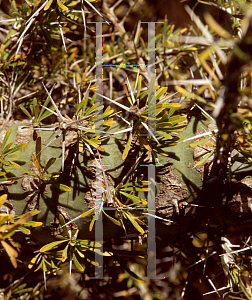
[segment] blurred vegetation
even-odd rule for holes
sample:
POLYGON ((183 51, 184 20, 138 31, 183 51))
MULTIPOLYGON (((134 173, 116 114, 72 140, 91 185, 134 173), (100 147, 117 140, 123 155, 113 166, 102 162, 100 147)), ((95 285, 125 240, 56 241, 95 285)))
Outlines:
POLYGON ((1 125, 0 146, 0 262, 1 266, 0 299, 218 299, 251 299, 251 271, 252 149, 251 47, 252 41, 252 9, 250 1, 241 0, 185 1, 172 0, 164 1, 139 0, 133 1, 42 0, 0 1, 0 119, 1 125), (150 67, 151 51, 150 24, 155 24, 155 60, 150 67), (150 270, 150 243, 155 244, 155 277, 150 270), (102 56, 98 44, 98 24, 102 24, 102 56), (103 224, 102 240, 95 239, 101 225, 103 224), (155 225, 155 238, 148 234, 152 231, 150 223, 155 225), (155 176, 149 177, 148 172, 154 165, 155 176), (97 277, 98 270, 104 272, 97 277))

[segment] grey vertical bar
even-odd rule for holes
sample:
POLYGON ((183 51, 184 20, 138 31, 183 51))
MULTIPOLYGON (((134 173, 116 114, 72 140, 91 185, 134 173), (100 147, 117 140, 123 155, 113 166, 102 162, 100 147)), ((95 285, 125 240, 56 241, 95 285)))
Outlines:
MULTIPOLYGON (((97 22, 96 25, 96 39, 95 37, 96 45, 95 51, 96 55, 96 91, 101 95, 102 95, 103 89, 102 85, 103 69, 103 64, 102 66, 103 60, 103 53, 102 26, 102 22, 97 22)), ((102 130, 102 126, 96 123, 99 122, 100 124, 99 120, 101 120, 102 115, 102 111, 95 110, 95 125, 96 135, 101 135, 96 131, 98 130, 102 130)), ((97 94, 96 95, 95 102, 96 106, 98 103, 102 103, 103 101, 102 97, 97 94)))
MULTIPOLYGON (((155 43, 155 22, 148 22, 148 55, 149 59, 148 64, 148 83, 150 84, 152 78, 156 76, 156 68, 155 64, 156 60, 155 43)), ((155 97, 156 93, 154 88, 152 91, 149 87, 148 92, 148 126, 154 135, 156 135, 156 117, 155 119, 156 113, 156 104, 155 97)))
POLYGON ((156 166, 152 164, 148 165, 148 178, 149 184, 148 199, 148 227, 147 248, 147 278, 154 279, 156 279, 156 238, 155 217, 155 188, 156 190, 155 184, 156 170, 156 166))
MULTIPOLYGON (((155 217, 155 197, 156 185, 155 187, 156 172, 155 165, 151 164, 148 167, 148 181, 150 182, 149 186, 148 199, 148 226, 147 249, 147 277, 151 279, 156 279, 156 240, 155 217)), ((148 81, 149 85, 156 71, 155 66, 156 55, 155 50, 155 22, 148 22, 148 55, 149 59, 148 64, 148 81)), ((156 112, 155 89, 148 88, 148 126, 154 135, 156 134, 156 122, 155 120, 156 112)))
MULTIPOLYGON (((103 221, 102 216, 103 196, 103 189, 102 185, 103 181, 102 166, 96 166, 96 189, 95 194, 96 208, 95 213, 97 217, 96 216, 95 227, 95 242, 97 242, 101 244, 101 248, 100 249, 102 253, 103 251, 103 221)), ((98 263, 98 266, 95 266, 95 278, 98 279, 102 279, 103 277, 103 256, 102 256, 95 252, 95 262, 98 263)))
MULTIPOLYGON (((103 203, 103 199, 102 178, 103 178, 102 171, 102 166, 96 166, 96 190, 95 194, 96 202, 96 213, 95 211, 97 217, 95 223, 95 241, 101 243, 101 252, 103 252, 103 226, 102 213, 101 211, 103 203)), ((102 48, 103 43, 102 38, 102 22, 96 22, 96 35, 95 39, 96 45, 95 49, 96 57, 96 90, 101 96, 103 91, 102 86, 102 80, 103 70, 102 61, 103 57, 102 48)), ((95 266, 95 279, 99 279, 103 278, 103 257, 97 253, 95 253, 95 262, 98 263, 98 266, 95 266)), ((96 131, 102 128, 97 123, 101 117, 102 111, 98 111, 96 108, 95 113, 95 134, 99 135, 99 132, 96 131)), ((96 94, 95 104, 102 103, 102 97, 96 94)))

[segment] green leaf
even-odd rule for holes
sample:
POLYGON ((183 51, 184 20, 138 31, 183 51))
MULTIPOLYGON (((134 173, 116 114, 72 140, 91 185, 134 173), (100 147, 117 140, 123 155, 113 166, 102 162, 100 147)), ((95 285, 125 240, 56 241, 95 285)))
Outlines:
POLYGON ((68 242, 68 240, 64 239, 65 240, 55 241, 50 243, 44 246, 40 249, 40 252, 45 252, 51 250, 61 244, 65 242, 68 242))
POLYGON ((97 208, 95 207, 91 209, 81 215, 81 217, 85 217, 89 215, 91 213, 97 208))
POLYGON ((84 270, 82 266, 77 259, 74 253, 73 254, 72 258, 75 265, 79 271, 83 272, 84 270))
POLYGON ((77 248, 79 247, 75 247, 75 249, 78 254, 81 258, 84 258, 86 256, 77 248))
POLYGON ((137 91, 136 99, 138 99, 140 94, 141 88, 142 79, 142 75, 141 74, 138 78, 137 91))
POLYGON ((168 139, 172 139, 173 137, 169 134, 163 131, 158 131, 160 130, 156 131, 157 134, 168 139))
POLYGON ((46 264, 44 260, 42 260, 42 269, 44 273, 48 270, 47 269, 46 264))
POLYGON ((173 115, 176 110, 176 108, 174 107, 170 109, 168 113, 168 118, 169 118, 173 115))
MULTIPOLYGON (((14 234, 16 230, 28 220, 31 216, 31 214, 29 213, 27 213, 24 215, 17 221, 13 224, 11 225, 7 225, 5 229, 5 232, 2 233, 2 235, 4 239, 8 238, 14 234)), ((3 230, 3 227, 0 229, 3 230)))
POLYGON ((31 211, 30 210, 31 216, 34 216, 40 213, 41 212, 36 209, 31 211))
POLYGON ((169 120, 169 122, 173 123, 174 124, 175 124, 185 121, 187 117, 186 115, 181 115, 183 116, 172 116, 169 120))
POLYGON ((119 190, 120 193, 126 197, 130 199, 134 202, 142 202, 142 199, 134 195, 129 194, 119 190))
POLYGON ((12 145, 13 143, 12 142, 8 144, 3 148, 2 153, 3 155, 7 153, 9 149, 12 145))
POLYGON ((90 231, 92 231, 94 223, 96 219, 96 215, 94 215, 90 223, 89 230, 90 231))
POLYGON ((51 167, 56 160, 56 159, 57 158, 53 157, 51 158, 50 158, 48 162, 47 162, 45 167, 44 168, 43 173, 47 173, 45 172, 49 169, 47 168, 50 168, 50 165, 51 167))
POLYGON ((122 227, 121 226, 121 222, 120 222, 109 215, 103 210, 104 215, 111 221, 118 226, 122 227))
POLYGON ((203 157, 200 161, 196 163, 197 166, 205 162, 214 152, 214 150, 212 151, 203 157))
POLYGON ((66 262, 65 261, 67 258, 67 253, 69 245, 70 244, 67 244, 62 253, 62 262, 66 262))
POLYGON ((137 186, 138 187, 144 185, 145 186, 150 184, 150 182, 148 181, 141 181, 137 182, 131 182, 127 183, 121 187, 137 186))
POLYGON ((204 144, 211 139, 213 135, 208 136, 207 138, 199 140, 200 141, 190 144, 191 149, 192 148, 196 148, 194 147, 202 145, 204 144))
POLYGON ((120 191, 122 190, 127 191, 149 191, 149 188, 147 187, 129 187, 125 188, 121 188, 120 191))
POLYGON ((71 190, 72 189, 67 186, 63 184, 56 182, 52 181, 48 182, 53 185, 55 187, 61 190, 66 192, 70 192, 71 190))
POLYGON ((7 154, 8 152, 8 155, 11 153, 18 151, 26 147, 27 145, 27 143, 22 143, 24 144, 20 144, 15 146, 9 150, 8 150, 7 154))
POLYGON ((82 109, 84 113, 85 112, 88 101, 89 91, 86 96, 78 105, 76 111, 76 116, 80 110, 82 109))
POLYGON ((29 222, 25 222, 24 225, 25 226, 38 227, 44 224, 42 222, 32 221, 27 221, 29 222))
POLYGON ((2 150, 5 146, 8 139, 12 131, 12 130, 10 127, 6 133, 1 146, 1 152, 2 150))
POLYGON ((104 112, 103 115, 103 119, 104 119, 110 115, 114 112, 109 105, 104 112))
POLYGON ((28 118, 32 120, 32 117, 28 110, 21 104, 20 103, 19 107, 28 118))
POLYGON ((139 232, 143 234, 144 232, 143 228, 142 228, 132 216, 131 213, 127 212, 123 212, 124 214, 129 220, 132 224, 139 232))
POLYGON ((90 107, 85 113, 86 116, 87 114, 87 116, 91 114, 95 111, 97 112, 103 109, 103 105, 100 104, 100 103, 96 103, 90 107))
POLYGON ((132 139, 132 132, 131 132, 128 140, 122 155, 122 159, 125 160, 128 155, 128 154, 130 147, 132 139))
POLYGON ((67 235, 68 237, 69 235, 69 234, 68 230, 66 226, 63 226, 66 224, 64 217, 62 214, 59 214, 59 217, 60 225, 65 227, 63 227, 63 229, 67 235))
MULTIPOLYGON (((42 105, 41 107, 40 114, 39 112, 38 122, 40 122, 53 113, 45 109, 49 103, 50 102, 50 98, 48 97, 44 103, 43 107, 42 105)), ((55 111, 55 109, 53 105, 52 107, 51 105, 50 110, 55 111)), ((58 103, 56 103, 56 106, 58 106, 58 103)))
POLYGON ((153 96, 153 94, 152 96, 154 89, 155 91, 155 81, 156 77, 155 79, 155 74, 154 74, 151 79, 150 83, 148 87, 148 100, 151 101, 150 97, 153 96))
POLYGON ((19 229, 21 232, 27 235, 30 235, 31 233, 32 232, 28 229, 24 227, 20 226, 19 229))
POLYGON ((182 94, 182 95, 187 97, 191 99, 195 99, 203 103, 206 103, 206 100, 203 98, 197 95, 186 90, 179 86, 176 86, 177 91, 182 94))
POLYGON ((156 91, 155 101, 156 100, 157 100, 164 94, 165 94, 168 88, 166 87, 162 87, 156 91))

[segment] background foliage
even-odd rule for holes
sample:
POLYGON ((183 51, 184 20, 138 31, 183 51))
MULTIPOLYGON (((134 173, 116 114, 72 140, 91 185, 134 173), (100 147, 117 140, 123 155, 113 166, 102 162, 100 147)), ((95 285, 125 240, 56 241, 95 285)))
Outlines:
POLYGON ((0 240, 1 281, 0 294, 3 299, 115 299, 213 299, 221 297, 228 299, 251 299, 251 201, 252 197, 251 150, 251 1, 168 1, 96 1, 49 0, 45 1, 22 1, 2 1, 0 26, 0 115, 1 121, 0 178, 1 187, 0 240), (156 279, 148 277, 147 250, 151 218, 155 219, 156 241, 156 279), (148 72, 148 24, 140 21, 157 21, 155 29, 155 75, 149 81, 148 72), (103 42, 102 96, 97 95, 101 82, 96 72, 96 22, 102 22, 103 42), (103 241, 96 241, 95 236, 99 222, 103 222, 103 241), (154 180, 156 192, 155 211, 151 209, 150 196, 154 180), (103 278, 92 279, 100 268, 97 257, 103 258, 103 278), (150 179, 146 168, 154 165, 156 178, 150 179))

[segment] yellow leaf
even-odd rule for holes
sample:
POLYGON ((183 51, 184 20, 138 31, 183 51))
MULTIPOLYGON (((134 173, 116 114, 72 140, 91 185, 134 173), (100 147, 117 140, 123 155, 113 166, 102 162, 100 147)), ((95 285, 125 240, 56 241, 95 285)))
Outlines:
POLYGON ((143 145, 146 150, 151 151, 152 151, 152 149, 146 139, 142 137, 139 135, 139 140, 142 145, 143 145))
POLYGON ((41 172, 40 168, 41 170, 39 162, 36 155, 33 153, 32 156, 32 160, 34 165, 39 172, 40 176, 42 176, 41 172))
POLYGON ((228 32, 222 27, 216 21, 212 16, 211 14, 206 11, 205 15, 204 13, 204 17, 206 21, 206 22, 214 32, 218 33, 217 34, 225 39, 231 39, 232 37, 229 32, 228 32))
MULTIPOLYGON (((1 213, 0 216, 0 225, 6 222, 7 221, 12 220, 10 219, 14 219, 12 218, 15 216, 4 213, 1 213)), ((2 226, 1 228, 0 226, 0 232, 2 232, 6 229, 3 228, 6 226, 2 226)), ((8 224, 7 226, 9 226, 8 224)))
POLYGON ((194 247, 201 248, 203 247, 207 239, 208 238, 207 233, 200 233, 198 234, 193 238, 192 243, 194 247))
POLYGON ((6 200, 7 198, 7 194, 4 194, 0 196, 0 207, 2 205, 1 202, 6 200))
POLYGON ((113 252, 109 252, 105 251, 104 253, 103 251, 103 256, 113 256, 113 252))
POLYGON ((57 0, 57 3, 59 7, 63 10, 68 10, 68 7, 63 4, 60 0, 57 0))
POLYGON ((54 0, 49 0, 44 8, 45 11, 49 9, 53 1, 54 0))
POLYGON ((4 52, 4 44, 1 44, 1 51, 0 49, 1 53, 1 56, 3 56, 4 52))
POLYGON ((104 151, 106 150, 102 147, 101 147, 97 144, 91 140, 87 139, 88 138, 83 138, 84 140, 96 149, 103 152, 104 151))
POLYGON ((31 269, 34 265, 37 259, 40 254, 39 252, 35 257, 33 257, 28 266, 29 269, 31 269))
POLYGON ((7 243, 5 241, 1 241, 1 243, 9 257, 13 266, 15 267, 13 268, 17 268, 17 264, 16 257, 18 256, 18 252, 7 243))

